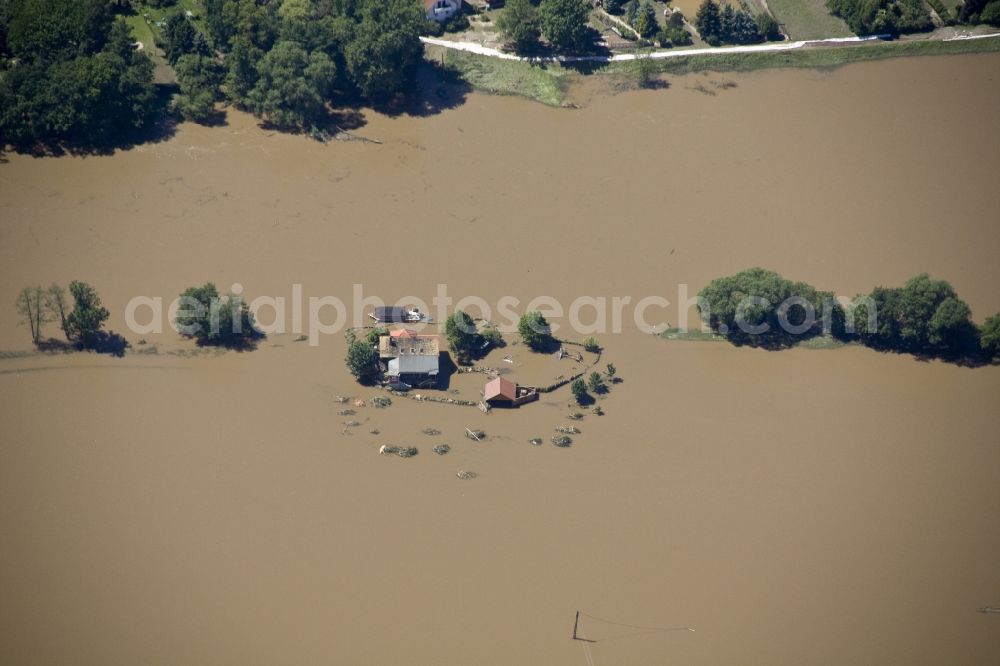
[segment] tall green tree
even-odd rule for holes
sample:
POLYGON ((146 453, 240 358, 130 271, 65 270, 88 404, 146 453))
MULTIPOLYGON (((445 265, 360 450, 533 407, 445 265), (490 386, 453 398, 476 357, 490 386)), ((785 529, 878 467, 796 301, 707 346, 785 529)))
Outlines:
POLYGON ((543 315, 538 311, 532 311, 523 315, 520 319, 518 326, 518 332, 524 342, 535 351, 545 350, 552 346, 554 339, 551 334, 551 327, 543 315))
POLYGON ((326 113, 326 104, 336 77, 336 66, 324 52, 308 53, 296 42, 280 42, 260 60, 257 70, 258 78, 247 98, 247 105, 257 117, 263 118, 281 127, 305 127, 320 122, 326 113))
POLYGON ((85 282, 73 281, 70 285, 70 293, 74 300, 74 307, 67 317, 65 328, 67 338, 83 348, 93 347, 96 343, 104 323, 110 317, 107 309, 103 307, 101 300, 94 288, 85 282))
POLYGON ((542 33, 555 50, 567 52, 579 52, 588 50, 591 46, 591 31, 587 25, 591 6, 586 0, 542 0, 539 9, 539 14, 542 33))
POLYGON ((722 20, 719 10, 719 5, 713 0, 705 0, 698 8, 698 12, 695 16, 694 25, 702 39, 714 46, 722 42, 722 20))
POLYGON ((719 5, 713 0, 704 0, 697 10, 695 21, 695 26, 702 38, 711 45, 718 45, 722 40, 722 31, 720 11, 719 5))
POLYGON ((425 17, 421 5, 411 0, 354 0, 356 25, 352 41, 345 48, 345 61, 349 78, 362 96, 374 100, 382 100, 407 89, 415 78, 416 69, 422 59, 423 47, 419 39, 424 27, 425 17))
POLYGON ((22 61, 37 60, 48 62, 95 54, 104 48, 113 22, 108 0, 19 0, 11 3, 9 25, 7 32, 7 43, 12 55, 22 61))
POLYGON ((823 317, 824 309, 833 299, 829 292, 822 292, 805 283, 787 280, 776 272, 758 268, 751 268, 733 275, 712 280, 699 294, 699 308, 703 321, 707 321, 712 329, 735 343, 767 347, 779 347, 790 346, 805 338, 822 333, 824 324, 823 317))
POLYGON ((175 318, 175 323, 183 335, 196 339, 199 345, 212 345, 242 349, 251 347, 263 335, 256 327, 255 320, 246 302, 240 296, 220 295, 214 283, 207 283, 202 286, 189 288, 180 295, 180 306, 175 318))
POLYGON ((183 12, 177 11, 171 13, 166 20, 166 24, 161 33, 161 45, 169 62, 174 65, 180 57, 186 54, 193 54, 208 55, 209 51, 206 41, 190 19, 183 12))
POLYGON ((981 328, 980 335, 980 341, 982 350, 989 358, 994 359, 1000 358, 1000 312, 987 318, 981 328))
POLYGON ((180 57, 175 65, 180 91, 174 102, 177 110, 185 119, 203 123, 214 117, 215 111, 215 104, 220 94, 220 87, 224 74, 224 66, 213 57, 193 54, 187 54, 180 57))
POLYGON ((538 48, 541 33, 540 22, 537 10, 530 0, 507 0, 504 10, 496 24, 498 32, 505 45, 518 52, 530 52, 538 48))
POLYGON ((445 335, 451 349, 458 357, 463 359, 468 357, 474 353, 482 343, 482 339, 471 316, 461 310, 456 310, 445 320, 445 335))
POLYGON ((374 346, 365 340, 354 339, 349 341, 346 360, 347 367, 353 376, 362 384, 372 384, 378 379, 380 373, 378 352, 374 346))
POLYGON ((248 37, 240 37, 234 40, 232 48, 226 59, 225 91, 226 95, 234 104, 244 107, 248 106, 250 93, 257 84, 258 78, 257 63, 264 57, 264 52, 253 44, 248 37))
POLYGON ((659 28, 656 17, 655 11, 649 2, 643 2, 638 12, 633 26, 642 38, 648 39, 654 36, 657 32, 659 28))

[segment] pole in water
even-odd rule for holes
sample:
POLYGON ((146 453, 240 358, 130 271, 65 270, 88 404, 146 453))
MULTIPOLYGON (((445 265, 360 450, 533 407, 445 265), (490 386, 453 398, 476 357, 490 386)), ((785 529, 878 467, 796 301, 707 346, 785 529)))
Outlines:
POLYGON ((577 610, 575 619, 572 639, 589 643, 595 643, 596 641, 587 639, 582 637, 578 634, 579 620, 581 611, 577 610))

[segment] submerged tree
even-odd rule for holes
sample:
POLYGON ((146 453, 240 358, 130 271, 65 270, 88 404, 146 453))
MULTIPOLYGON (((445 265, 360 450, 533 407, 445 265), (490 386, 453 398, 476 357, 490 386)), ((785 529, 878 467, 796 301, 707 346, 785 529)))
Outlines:
POLYGON ((483 338, 478 332, 474 321, 468 314, 461 310, 456 310, 445 320, 445 335, 451 349, 459 359, 464 360, 475 353, 482 344, 483 338))
POLYGON ((247 97, 247 104, 256 116, 264 118, 280 127, 305 127, 318 122, 325 114, 326 101, 332 88, 336 74, 336 67, 327 55, 320 51, 309 53, 296 42, 284 41, 279 43, 262 58, 257 68, 257 81, 247 97))
POLYGON ((186 290, 180 295, 180 307, 175 318, 175 323, 183 336, 195 338, 200 345, 213 345, 237 348, 252 347, 255 341, 264 335, 257 329, 253 315, 241 297, 229 295, 221 296, 213 283, 207 283, 201 287, 193 287, 186 290))
POLYGON ((86 283, 78 281, 72 281, 69 289, 74 301, 74 308, 66 318, 65 331, 68 339, 83 348, 91 348, 96 345, 104 323, 110 317, 107 309, 103 307, 101 300, 94 288, 86 283))
POLYGON ((378 379, 380 372, 378 351, 369 341, 356 339, 352 336, 348 343, 347 356, 345 360, 348 368, 353 376, 361 383, 366 384, 374 383, 378 379))
POLYGON ((518 332, 525 343, 535 351, 544 350, 551 346, 554 340, 551 334, 551 328, 544 316, 538 311, 531 311, 522 316, 519 322, 518 328, 518 332))
POLYGON ((209 121, 215 114, 215 103, 219 96, 219 89, 225 72, 222 64, 213 57, 193 54, 188 54, 180 57, 175 66, 180 87, 180 92, 174 102, 176 110, 183 118, 202 123, 209 121))
POLYGON ((980 331, 980 343, 983 351, 987 358, 994 359, 1000 358, 1000 312, 986 319, 980 331))
POLYGON ((20 325, 28 325, 33 344, 38 344, 41 336, 41 327, 47 321, 44 292, 41 287, 24 287, 19 294, 15 303, 20 325))
POLYGON ((59 284, 54 284, 49 287, 45 294, 45 306, 52 321, 58 321, 60 324, 60 328, 66 335, 69 306, 65 291, 59 284))

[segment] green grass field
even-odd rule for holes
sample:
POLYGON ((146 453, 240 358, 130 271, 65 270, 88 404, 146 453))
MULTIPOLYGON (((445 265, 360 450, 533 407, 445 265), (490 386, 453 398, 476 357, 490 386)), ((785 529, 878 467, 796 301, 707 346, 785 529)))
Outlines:
POLYGON ((831 15, 825 4, 825 0, 768 0, 768 5, 775 17, 792 40, 804 40, 852 36, 851 32, 844 21, 831 15))
POLYGON ((151 51, 154 47, 154 35, 150 27, 142 16, 138 14, 124 17, 126 24, 129 25, 136 40, 142 43, 144 47, 147 51, 151 51))
POLYGON ((448 49, 445 52, 445 66, 458 72, 469 85, 478 90, 497 94, 520 95, 553 106, 560 106, 564 100, 566 84, 566 72, 558 65, 534 65, 529 63, 476 55, 448 49))

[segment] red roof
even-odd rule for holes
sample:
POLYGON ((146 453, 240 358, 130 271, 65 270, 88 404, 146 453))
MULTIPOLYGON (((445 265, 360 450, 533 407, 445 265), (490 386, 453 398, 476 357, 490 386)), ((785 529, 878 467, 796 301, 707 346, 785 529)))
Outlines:
POLYGON ((517 385, 501 377, 497 377, 486 384, 484 395, 485 400, 489 400, 500 397, 510 400, 515 400, 517 396, 517 385))
POLYGON ((397 329, 390 331, 390 336, 394 338, 401 337, 417 337, 418 333, 411 329, 402 328, 404 329, 397 329))

